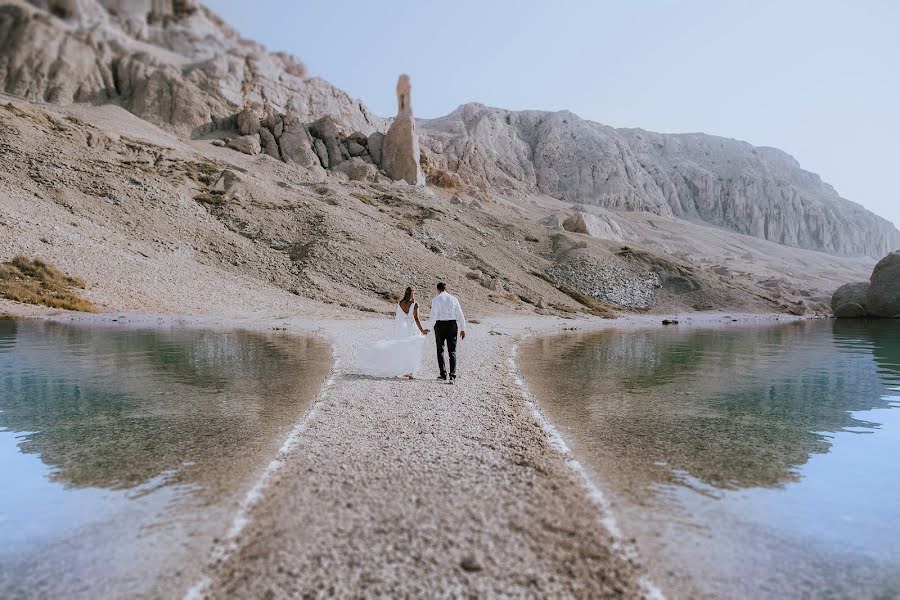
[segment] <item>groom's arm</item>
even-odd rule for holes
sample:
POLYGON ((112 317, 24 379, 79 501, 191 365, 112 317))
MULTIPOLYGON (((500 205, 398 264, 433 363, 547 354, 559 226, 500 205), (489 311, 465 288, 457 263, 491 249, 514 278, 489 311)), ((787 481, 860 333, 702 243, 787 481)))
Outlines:
POLYGON ((433 298, 430 304, 430 308, 428 320, 426 324, 426 329, 430 329, 433 330, 436 324, 434 317, 435 313, 436 315, 435 308, 435 298, 433 298))
POLYGON ((461 307, 461 304, 457 299, 456 304, 456 319, 462 339, 465 335, 466 323, 463 311, 461 307))

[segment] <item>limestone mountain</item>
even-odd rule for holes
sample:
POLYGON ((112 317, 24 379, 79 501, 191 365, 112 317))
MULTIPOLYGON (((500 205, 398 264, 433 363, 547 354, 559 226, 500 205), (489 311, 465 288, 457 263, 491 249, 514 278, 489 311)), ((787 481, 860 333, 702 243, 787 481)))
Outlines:
POLYGON ((216 128, 220 119, 229 118, 246 106, 290 113, 307 122, 328 114, 347 127, 367 132, 385 128, 384 120, 370 113, 362 104, 324 80, 308 77, 304 63, 289 54, 268 52, 261 44, 245 39, 202 4, 190 0, 2 0, 0 10, 0 91, 30 100, 64 104, 79 102, 98 104, 115 102, 143 119, 192 134, 216 128))
MULTIPOLYGON (((197 0, 0 0, 0 91, 32 101, 59 103, 117 104, 145 120, 184 136, 198 137, 237 129, 245 138, 227 141, 231 147, 252 154, 260 151, 325 178, 323 168, 367 178, 381 161, 380 142, 391 121, 373 114, 363 104, 322 79, 308 77, 304 63, 288 54, 270 52, 258 43, 245 39, 197 0)), ((485 201, 492 196, 518 201, 538 195, 618 211, 642 211, 720 227, 787 245, 842 255, 880 257, 900 246, 900 233, 892 224, 846 199, 782 151, 704 134, 659 134, 636 129, 617 129, 583 119, 570 112, 511 111, 469 103, 443 118, 417 121, 422 166, 430 182, 485 201)))
POLYGON ((508 193, 543 193, 561 200, 623 211, 642 211, 706 223, 791 246, 844 255, 865 255, 878 258, 900 246, 900 232, 888 221, 841 197, 816 174, 803 170, 794 158, 776 148, 755 147, 745 142, 703 134, 660 134, 637 129, 617 129, 580 118, 571 112, 509 111, 473 103, 462 106, 445 117, 420 122, 430 162, 457 172, 464 181, 479 182, 508 193))

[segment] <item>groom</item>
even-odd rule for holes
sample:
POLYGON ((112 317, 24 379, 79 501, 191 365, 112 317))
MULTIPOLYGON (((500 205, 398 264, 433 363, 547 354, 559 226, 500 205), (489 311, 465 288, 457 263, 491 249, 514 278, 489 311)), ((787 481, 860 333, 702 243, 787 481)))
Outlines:
POLYGON ((446 342, 449 357, 449 383, 453 384, 456 377, 456 353, 457 333, 461 339, 465 339, 465 320, 461 306, 457 298, 446 291, 446 286, 442 281, 437 284, 438 295, 433 298, 431 303, 430 318, 434 330, 437 347, 437 357, 440 374, 439 379, 447 382, 448 378, 444 360, 444 346, 446 342))

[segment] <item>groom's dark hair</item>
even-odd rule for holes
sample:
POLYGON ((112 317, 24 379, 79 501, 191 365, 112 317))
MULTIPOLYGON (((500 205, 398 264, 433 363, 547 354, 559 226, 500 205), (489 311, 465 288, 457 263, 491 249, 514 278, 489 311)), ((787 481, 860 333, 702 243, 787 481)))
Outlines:
POLYGON ((438 282, 436 288, 437 286, 437 290, 442 292, 445 291, 446 287, 445 283, 443 282, 438 282))

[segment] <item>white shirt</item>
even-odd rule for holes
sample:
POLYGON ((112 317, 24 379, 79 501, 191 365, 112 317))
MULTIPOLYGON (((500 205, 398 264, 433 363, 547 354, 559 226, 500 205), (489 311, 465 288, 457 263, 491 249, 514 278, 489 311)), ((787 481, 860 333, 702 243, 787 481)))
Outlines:
POLYGON ((443 321, 456 320, 457 322, 459 331, 465 331, 466 321, 461 306, 457 298, 445 291, 432 298, 430 316, 431 329, 437 321, 443 321))

